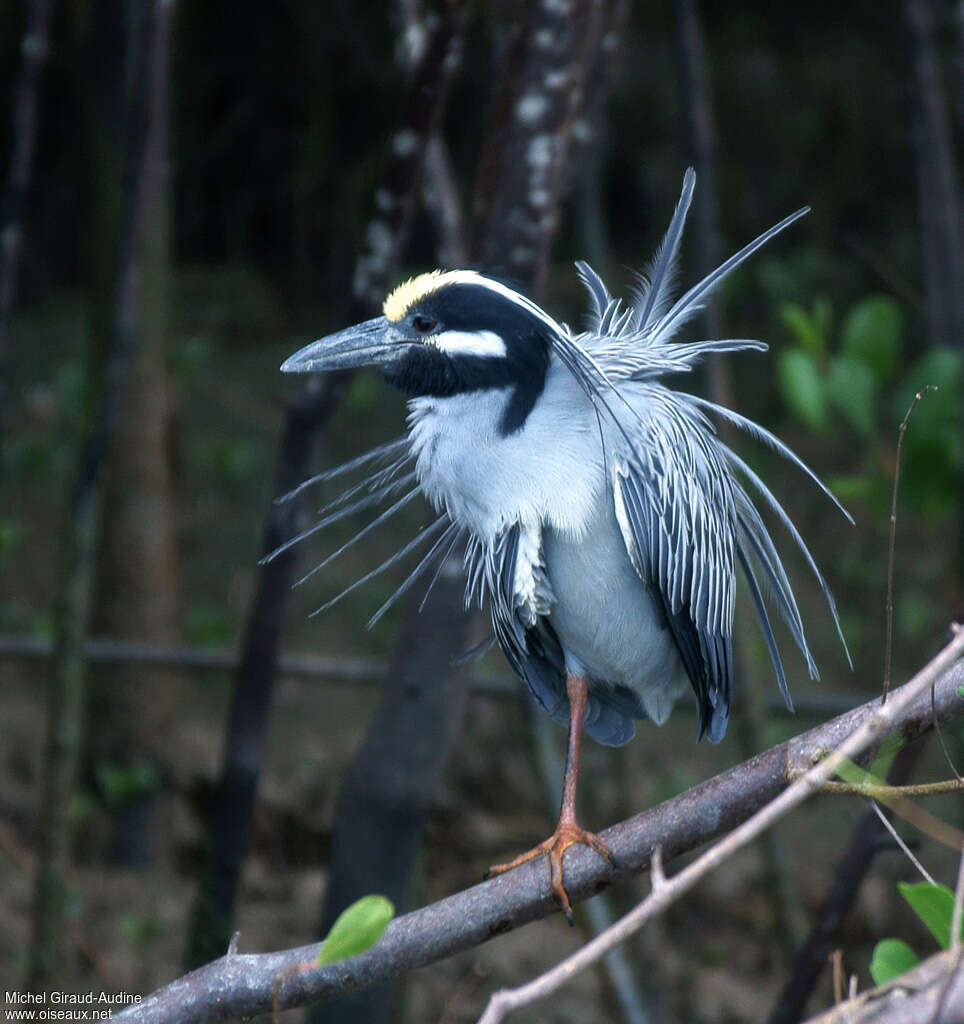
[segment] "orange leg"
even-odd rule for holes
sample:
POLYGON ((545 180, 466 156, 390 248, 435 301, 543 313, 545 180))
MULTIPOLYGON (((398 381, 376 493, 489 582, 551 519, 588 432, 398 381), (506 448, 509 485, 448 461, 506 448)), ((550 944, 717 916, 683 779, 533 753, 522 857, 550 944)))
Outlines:
POLYGON ((566 685, 570 706, 570 721, 568 747, 563 794, 559 819, 554 833, 538 846, 506 863, 491 867, 485 877, 506 872, 543 854, 548 856, 551 887, 558 900, 569 923, 573 923, 571 903, 563 884, 563 855, 572 844, 581 843, 589 846, 612 864, 613 860, 610 850, 595 834, 582 828, 576 821, 576 797, 581 736, 588 694, 588 683, 586 678, 567 673, 566 685))

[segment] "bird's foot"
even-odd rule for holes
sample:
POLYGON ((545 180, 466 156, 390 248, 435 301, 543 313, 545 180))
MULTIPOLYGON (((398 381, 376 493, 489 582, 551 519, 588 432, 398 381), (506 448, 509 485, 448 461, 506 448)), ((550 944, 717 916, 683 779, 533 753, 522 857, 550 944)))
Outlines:
POLYGON ((550 872, 550 885, 570 925, 574 924, 571 903, 563 883, 563 855, 568 848, 575 844, 587 845, 610 863, 614 863, 611 851, 596 834, 584 829, 574 822, 560 822, 550 837, 532 849, 508 862, 491 867, 485 874, 485 878, 507 872, 544 854, 548 857, 550 872))

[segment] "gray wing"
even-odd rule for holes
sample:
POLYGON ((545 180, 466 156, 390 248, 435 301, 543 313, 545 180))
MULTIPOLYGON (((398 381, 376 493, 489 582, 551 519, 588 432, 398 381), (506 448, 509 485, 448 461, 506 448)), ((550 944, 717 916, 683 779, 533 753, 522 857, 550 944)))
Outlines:
POLYGON ((732 628, 734 601, 735 503, 732 482, 722 458, 699 432, 687 429, 684 419, 661 418, 631 455, 616 458, 612 479, 616 515, 628 554, 637 573, 659 599, 697 699, 700 737, 706 734, 714 743, 723 737, 727 727, 732 691, 732 628))
POLYGON ((656 415, 629 455, 615 459, 612 476, 615 507, 626 549, 638 574, 658 595, 685 668, 697 696, 700 733, 717 742, 725 733, 733 690, 732 631, 736 563, 743 572, 780 689, 789 708, 793 710, 785 674, 763 595, 770 599, 804 657, 811 677, 818 678, 793 590, 769 532, 748 493, 731 470, 741 472, 785 526, 812 569, 828 601, 839 634, 839 621, 827 584, 789 517, 753 470, 716 437, 693 396, 651 391, 656 415))

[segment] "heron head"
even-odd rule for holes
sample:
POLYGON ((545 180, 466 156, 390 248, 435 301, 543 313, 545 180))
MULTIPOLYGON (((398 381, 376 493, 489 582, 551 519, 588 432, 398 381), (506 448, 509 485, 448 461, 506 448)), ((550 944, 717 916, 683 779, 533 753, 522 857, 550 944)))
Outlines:
POLYGON ((553 335, 561 332, 561 327, 528 298, 500 282, 472 270, 435 271, 408 280, 391 292, 384 302, 383 315, 318 340, 291 356, 281 367, 283 372, 320 372, 376 364, 387 381, 408 395, 444 397, 481 390, 500 389, 510 390, 513 412, 507 425, 514 430, 523 422, 542 389, 548 367, 553 335))

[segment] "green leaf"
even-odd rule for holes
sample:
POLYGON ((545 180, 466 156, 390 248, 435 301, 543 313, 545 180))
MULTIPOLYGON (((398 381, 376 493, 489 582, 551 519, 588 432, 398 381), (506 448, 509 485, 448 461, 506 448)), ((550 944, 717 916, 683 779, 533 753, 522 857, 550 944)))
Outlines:
POLYGON ((920 962, 919 958, 912 948, 904 941, 892 937, 878 942, 875 947, 869 970, 874 982, 878 986, 886 983, 909 970, 920 962))
POLYGON ((880 786, 885 784, 883 780, 849 759, 844 758, 836 769, 836 773, 843 781, 856 788, 880 786))
POLYGON ((826 351, 826 336, 819 318, 822 314, 811 315, 800 304, 793 302, 787 302, 780 307, 779 314, 781 321, 795 342, 813 356, 820 356, 826 351))
POLYGON ((379 939, 394 916, 394 905, 383 895, 367 895, 348 907, 337 919, 324 941, 318 955, 318 964, 323 965, 355 956, 371 948, 379 939))
POLYGON ((886 778, 895 757, 904 744, 903 736, 898 733, 893 733, 883 739, 871 763, 869 770, 871 775, 886 783, 886 778))
POLYGON ((866 437, 872 436, 875 429, 878 382, 873 373, 866 365, 846 355, 840 355, 833 359, 827 381, 826 390, 831 402, 859 433, 866 437))
POLYGON ((848 357, 860 362, 873 373, 878 381, 885 382, 892 378, 896 370, 899 358, 902 323, 900 308, 894 299, 884 295, 876 295, 865 299, 852 307, 845 318, 841 330, 841 350, 848 357))
POLYGON ((777 369, 778 386, 789 409, 795 416, 816 431, 823 432, 828 425, 826 397, 823 384, 815 362, 810 354, 798 348, 784 350, 780 354, 777 369))
POLYGON ((950 948, 950 929, 953 911, 954 896, 951 890, 945 886, 928 883, 901 883, 897 885, 902 895, 930 931, 942 949, 950 948))

